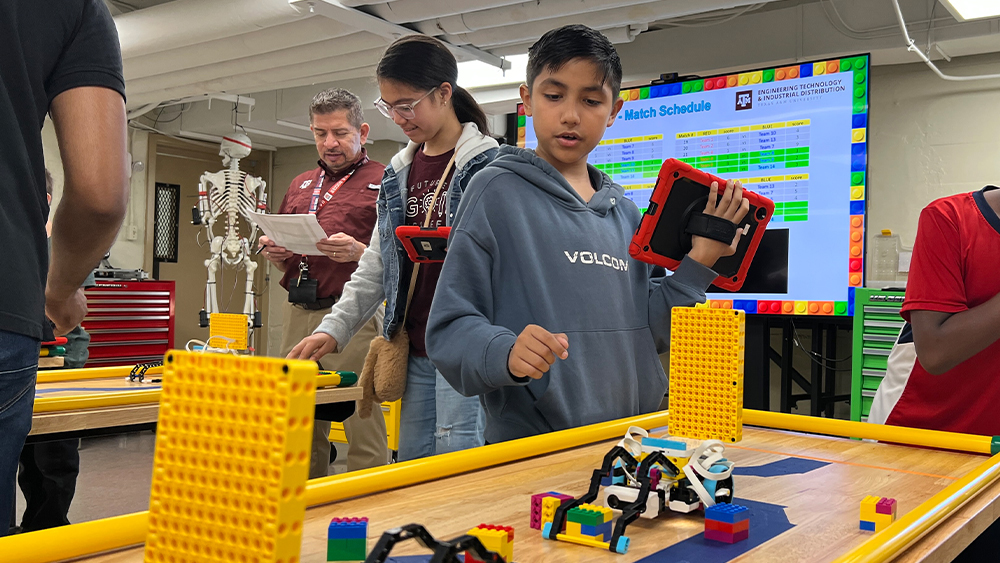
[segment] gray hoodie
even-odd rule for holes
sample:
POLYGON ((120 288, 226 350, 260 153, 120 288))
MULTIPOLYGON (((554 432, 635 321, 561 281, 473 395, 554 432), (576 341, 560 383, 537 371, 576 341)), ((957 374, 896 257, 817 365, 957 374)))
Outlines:
POLYGON ((705 291, 717 274, 686 256, 673 276, 664 277, 665 271, 629 258, 628 245, 642 217, 636 205, 624 197, 623 188, 592 166, 588 169, 597 193, 586 203, 558 171, 530 150, 504 146, 497 159, 472 178, 459 208, 427 328, 428 355, 450 384, 466 396, 480 395, 487 414, 486 441, 496 442, 650 412, 658 408, 668 383, 657 356, 669 350, 670 308, 705 302, 705 291), (555 363, 540 380, 513 377, 506 364, 517 335, 529 324, 537 324, 554 333, 566 333, 569 340, 569 358, 555 363))

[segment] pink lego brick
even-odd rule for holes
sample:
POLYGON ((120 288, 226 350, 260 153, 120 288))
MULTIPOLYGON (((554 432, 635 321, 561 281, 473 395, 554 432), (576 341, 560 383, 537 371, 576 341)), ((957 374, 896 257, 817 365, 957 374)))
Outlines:
POLYGON ((896 515, 896 500, 891 498, 881 498, 876 505, 876 513, 881 514, 887 514, 896 515))

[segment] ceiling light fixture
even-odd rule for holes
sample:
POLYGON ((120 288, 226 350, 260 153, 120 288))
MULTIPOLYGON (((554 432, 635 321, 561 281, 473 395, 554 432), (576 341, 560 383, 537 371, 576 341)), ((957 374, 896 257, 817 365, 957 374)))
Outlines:
POLYGON ((1000 3, 995 0, 941 0, 942 3, 958 21, 966 21, 985 18, 1000 17, 1000 3))

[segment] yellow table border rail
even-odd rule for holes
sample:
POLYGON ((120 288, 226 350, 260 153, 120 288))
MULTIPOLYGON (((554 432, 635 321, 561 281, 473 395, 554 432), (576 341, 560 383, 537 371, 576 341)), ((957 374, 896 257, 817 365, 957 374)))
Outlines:
MULTIPOLYGON (((750 410, 744 410, 744 423, 748 425, 837 436, 889 441, 902 444, 994 455, 965 475, 853 550, 838 559, 838 563, 882 562, 889 561, 1000 476, 1000 455, 996 455, 1000 438, 906 428, 750 410)), ((313 480, 307 484, 306 501, 310 507, 421 483, 620 437, 631 425, 653 429, 665 427, 668 420, 667 410, 655 413, 546 434, 497 444, 313 480)), ((148 525, 148 511, 0 538, 0 552, 22 563, 51 563, 138 545, 144 543, 148 525)))

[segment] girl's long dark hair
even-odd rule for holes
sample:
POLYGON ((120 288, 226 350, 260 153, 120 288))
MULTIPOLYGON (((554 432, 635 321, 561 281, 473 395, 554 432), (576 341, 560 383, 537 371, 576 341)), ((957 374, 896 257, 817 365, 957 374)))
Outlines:
POLYGON ((432 37, 421 35, 408 35, 397 40, 389 46, 376 67, 376 79, 381 80, 389 80, 405 84, 415 89, 425 91, 440 86, 444 81, 451 84, 453 92, 452 98, 457 118, 461 123, 474 122, 483 135, 490 135, 486 114, 468 91, 457 85, 458 69, 456 59, 443 43, 432 37))

